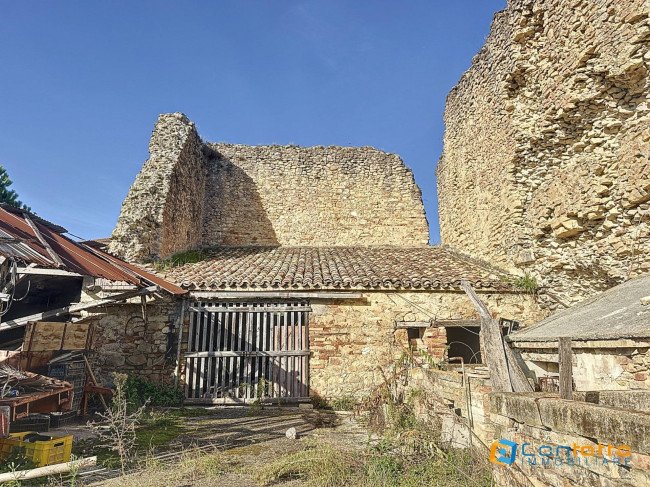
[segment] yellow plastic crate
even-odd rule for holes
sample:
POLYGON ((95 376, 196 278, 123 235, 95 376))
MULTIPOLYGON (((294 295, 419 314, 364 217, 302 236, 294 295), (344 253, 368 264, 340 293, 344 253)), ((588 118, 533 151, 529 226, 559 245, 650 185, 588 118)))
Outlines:
POLYGON ((23 441, 26 435, 33 434, 38 434, 41 436, 47 436, 32 432, 23 432, 21 433, 11 434, 8 438, 0 439, 0 459, 5 459, 9 457, 15 449, 24 448, 26 457, 32 460, 37 467, 41 467, 70 461, 72 446, 73 436, 58 437, 50 436, 50 440, 30 442, 23 441))

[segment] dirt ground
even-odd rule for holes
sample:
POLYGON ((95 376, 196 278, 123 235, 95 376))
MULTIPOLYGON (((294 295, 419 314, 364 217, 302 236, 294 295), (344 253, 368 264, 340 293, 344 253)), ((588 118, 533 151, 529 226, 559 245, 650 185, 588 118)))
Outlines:
MULTIPOLYGON (((248 408, 232 407, 221 407, 195 411, 190 416, 182 418, 182 429, 179 435, 149 454, 141 454, 147 468, 121 478, 116 471, 102 470, 81 475, 82 485, 110 486, 173 487, 188 487, 194 485, 236 485, 240 487, 259 487, 253 480, 256 469, 286 454, 300 451, 313 444, 330 444, 339 448, 358 450, 364 448, 369 438, 368 433, 351 414, 296 408, 274 408, 261 410, 252 416, 248 408), (286 438, 287 429, 294 427, 297 432, 297 439, 286 438), (195 462, 197 457, 201 457, 200 468, 188 468, 190 461, 195 462)), ((51 434, 71 434, 80 440, 88 438, 88 429, 82 425, 58 429, 51 434)), ((278 484, 284 487, 296 487, 303 484, 298 480, 288 480, 278 484)))

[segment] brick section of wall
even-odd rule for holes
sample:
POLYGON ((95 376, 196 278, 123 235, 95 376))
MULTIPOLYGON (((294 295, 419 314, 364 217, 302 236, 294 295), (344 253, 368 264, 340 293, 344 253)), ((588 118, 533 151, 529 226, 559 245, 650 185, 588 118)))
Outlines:
MULTIPOLYGON (((388 376, 395 361, 399 359, 408 345, 406 329, 395 330, 395 321, 428 321, 434 316, 439 319, 467 319, 476 317, 476 311, 464 293, 438 292, 377 292, 365 292, 361 300, 345 300, 329 301, 322 304, 317 301, 310 303, 313 311, 310 317, 310 346, 313 352, 310 362, 310 378, 311 392, 326 398, 333 398, 349 395, 361 400, 365 398, 385 380, 381 370, 388 376)), ((530 295, 518 294, 480 294, 495 315, 516 319, 528 324, 536 321, 542 316, 538 306, 530 295)), ((445 328, 427 328, 422 340, 418 340, 417 347, 427 352, 435 361, 442 357, 446 344, 445 328)))
MULTIPOLYGON (((515 394, 493 393, 491 397, 491 419, 494 425, 496 437, 516 442, 520 447, 527 442, 526 453, 537 452, 540 446, 547 445, 552 447, 552 456, 547 467, 541 464, 541 456, 536 458, 537 465, 529 465, 527 457, 522 460, 521 449, 515 459, 516 466, 495 468, 495 475, 498 485, 509 486, 527 485, 544 486, 574 485, 591 486, 615 485, 632 487, 650 484, 650 416, 648 412, 621 408, 611 393, 607 405, 575 401, 567 401, 541 394, 515 394), (609 464, 604 465, 600 454, 599 464, 595 465, 593 457, 567 455, 565 450, 560 450, 560 456, 556 455, 556 446, 590 446, 597 452, 598 444, 605 445, 604 454, 608 444, 616 446, 626 445, 630 447, 629 466, 619 466, 612 462, 615 455, 605 455, 609 464), (580 465, 567 465, 567 457, 576 461, 577 456, 582 460, 580 465)), ((638 405, 647 405, 650 398, 647 393, 641 392, 637 401, 638 405)), ((629 393, 621 397, 620 406, 625 407, 630 406, 629 393)))
POLYGON ((423 246, 428 244, 429 232, 420 190, 416 184, 412 172, 398 156, 371 148, 272 146, 251 146, 220 144, 203 144, 192 122, 182 113, 160 115, 149 145, 150 158, 145 163, 122 206, 122 210, 109 247, 111 252, 128 260, 139 261, 166 257, 185 250, 222 245, 240 246, 255 245, 307 245, 311 246, 352 245, 384 245, 423 246))
POLYGON ((496 14, 486 43, 446 100, 444 152, 437 168, 441 236, 444 243, 502 267, 533 274, 542 285, 570 303, 609 287, 632 275, 650 270, 650 111, 647 100, 650 91, 649 68, 650 6, 645 0, 590 2, 511 0, 505 10, 496 14))
POLYGON ((428 244, 429 234, 420 191, 410 170, 397 155, 383 152, 370 147, 352 148, 340 147, 256 146, 208 144, 219 156, 210 162, 203 239, 205 245, 287 245, 291 246, 366 245, 392 245, 415 246, 428 244))

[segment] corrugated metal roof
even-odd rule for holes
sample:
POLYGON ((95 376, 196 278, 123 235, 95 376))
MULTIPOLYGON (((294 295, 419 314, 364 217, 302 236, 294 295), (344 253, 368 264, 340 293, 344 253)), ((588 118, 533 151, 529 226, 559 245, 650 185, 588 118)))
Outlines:
POLYGON ((54 268, 60 267, 51 257, 46 247, 42 244, 34 231, 24 218, 24 214, 28 215, 45 241, 63 262, 65 270, 82 275, 104 278, 113 281, 124 281, 135 285, 142 286, 153 283, 174 294, 181 294, 185 292, 180 288, 138 268, 100 251, 73 241, 61 234, 65 229, 21 210, 7 205, 0 205, 0 255, 21 261, 26 264, 35 264, 39 267, 54 268))

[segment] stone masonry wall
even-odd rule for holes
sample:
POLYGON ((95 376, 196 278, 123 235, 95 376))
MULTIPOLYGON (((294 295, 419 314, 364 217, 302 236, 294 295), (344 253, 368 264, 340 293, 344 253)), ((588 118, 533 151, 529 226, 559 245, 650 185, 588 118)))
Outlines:
POLYGON ((383 152, 370 147, 352 148, 341 147, 251 146, 223 144, 208 144, 219 156, 210 161, 203 240, 205 245, 308 245, 312 246, 341 245, 427 245, 430 238, 419 189, 410 170, 397 155, 383 152))
POLYGON ((149 146, 150 157, 144 164, 122 205, 120 216, 112 236, 109 251, 130 261, 144 261, 201 246, 201 230, 204 203, 205 175, 203 145, 193 123, 181 113, 159 115, 149 146))
POLYGON ((648 69, 650 62, 650 4, 643 0, 616 1, 556 0, 509 0, 507 9, 496 14, 487 41, 446 101, 444 150, 437 170, 441 236, 443 243, 513 271, 532 274, 543 287, 568 304, 609 287, 634 274, 650 271, 650 118, 648 69))
POLYGON ((128 260, 141 261, 166 257, 185 250, 222 245, 242 246, 251 245, 402 245, 415 246, 428 244, 429 233, 420 191, 410 170, 398 156, 370 148, 271 146, 251 146, 220 144, 203 144, 192 122, 182 113, 160 115, 149 146, 150 155, 125 200, 109 249, 113 253, 128 260))
MULTIPOLYGON (((401 329, 395 330, 395 321, 429 321, 434 317, 438 319, 471 319, 476 317, 476 310, 464 293, 436 292, 401 292, 392 293, 380 292, 366 292, 361 300, 339 300, 323 302, 312 301, 311 306, 313 311, 310 317, 310 347, 313 352, 310 361, 310 380, 311 392, 326 398, 352 396, 358 399, 365 399, 384 379, 382 370, 389 375, 392 366, 402 355, 408 346, 407 330, 401 329)), ((515 319, 527 324, 533 323, 541 318, 542 313, 533 298, 526 294, 480 294, 494 315, 515 319)), ((445 327, 427 328, 423 338, 417 340, 417 349, 426 351, 435 361, 443 357, 447 340, 445 327)))
POLYGON ((176 302, 170 300, 147 304, 146 321, 143 317, 141 303, 128 303, 106 307, 105 314, 92 322, 93 336, 93 350, 97 352, 94 361, 98 372, 103 378, 105 384, 110 373, 115 371, 137 375, 156 383, 172 383, 176 360, 176 349, 174 345, 173 356, 166 359, 165 353, 167 346, 167 334, 174 330, 180 311, 180 300, 176 302))

